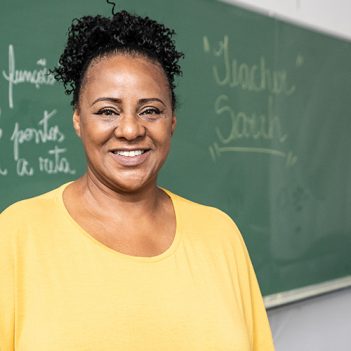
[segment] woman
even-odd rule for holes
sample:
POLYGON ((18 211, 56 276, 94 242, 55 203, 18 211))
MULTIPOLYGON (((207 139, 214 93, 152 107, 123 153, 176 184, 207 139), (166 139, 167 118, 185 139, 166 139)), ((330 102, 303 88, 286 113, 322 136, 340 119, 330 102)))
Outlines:
POLYGON ((84 146, 87 160, 87 173, 80 178, 46 194, 14 204, 0 215, 0 350, 68 351, 73 350, 241 350, 273 350, 269 326, 257 283, 247 252, 238 229, 228 216, 216 209, 196 204, 157 187, 157 175, 167 156, 176 123, 175 109, 174 76, 181 73, 178 61, 183 55, 175 50, 172 38, 174 32, 151 20, 122 11, 111 18, 85 17, 75 21, 70 30, 66 48, 55 71, 57 79, 64 83, 67 93, 73 93, 73 125, 84 146))

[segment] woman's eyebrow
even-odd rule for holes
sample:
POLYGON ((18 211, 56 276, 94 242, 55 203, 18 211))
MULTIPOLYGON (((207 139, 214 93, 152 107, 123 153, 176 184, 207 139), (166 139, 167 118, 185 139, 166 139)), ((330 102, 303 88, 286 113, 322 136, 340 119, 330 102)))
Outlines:
POLYGON ((141 105, 145 104, 145 103, 157 101, 164 105, 165 106, 166 106, 164 102, 160 99, 155 97, 156 98, 149 98, 139 99, 138 104, 141 105))
POLYGON ((122 102, 122 100, 118 98, 108 97, 100 97, 93 101, 94 102, 90 105, 92 106, 98 102, 103 101, 113 102, 113 103, 117 104, 122 102))
MULTIPOLYGON (((93 101, 94 102, 90 105, 92 106, 98 102, 103 101, 111 102, 117 104, 118 104, 122 103, 122 99, 110 97, 100 97, 93 101)), ((140 99, 138 100, 138 104, 139 106, 149 102, 152 102, 157 101, 166 106, 164 102, 160 99, 155 97, 151 98, 146 98, 140 99)))

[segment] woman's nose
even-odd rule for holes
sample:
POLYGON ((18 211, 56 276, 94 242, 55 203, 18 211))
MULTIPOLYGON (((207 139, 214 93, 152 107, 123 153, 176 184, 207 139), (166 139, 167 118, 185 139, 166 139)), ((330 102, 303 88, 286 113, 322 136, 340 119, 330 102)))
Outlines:
POLYGON ((115 129, 115 134, 117 138, 121 138, 131 141, 129 140, 134 140, 140 137, 146 136, 145 135, 146 130, 142 122, 142 121, 137 115, 129 114, 124 114, 126 115, 121 115, 118 121, 117 125, 115 129))

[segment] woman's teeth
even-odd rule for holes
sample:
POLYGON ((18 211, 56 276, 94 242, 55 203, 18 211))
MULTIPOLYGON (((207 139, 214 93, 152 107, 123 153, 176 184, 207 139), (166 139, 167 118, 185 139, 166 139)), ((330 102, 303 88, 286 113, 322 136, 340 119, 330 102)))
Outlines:
POLYGON ((114 153, 119 155, 127 157, 131 157, 138 156, 144 153, 146 151, 144 150, 134 150, 130 151, 114 151, 114 153))

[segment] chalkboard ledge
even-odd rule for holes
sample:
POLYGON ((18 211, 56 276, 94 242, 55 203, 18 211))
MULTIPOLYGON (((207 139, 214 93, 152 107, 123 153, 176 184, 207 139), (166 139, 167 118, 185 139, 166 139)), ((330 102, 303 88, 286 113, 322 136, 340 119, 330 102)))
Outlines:
POLYGON ((283 292, 270 295, 264 297, 264 302, 266 309, 269 309, 280 306, 307 299, 313 297, 324 294, 334 291, 349 287, 351 286, 351 276, 347 276, 345 277, 317 284, 311 285, 301 288, 294 289, 286 292, 283 292))

